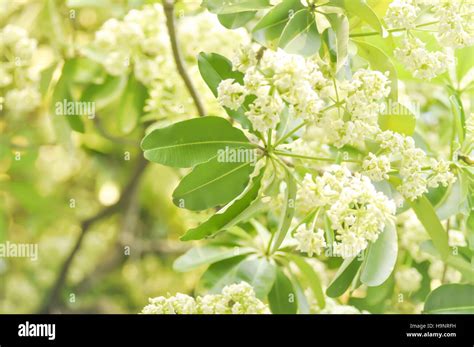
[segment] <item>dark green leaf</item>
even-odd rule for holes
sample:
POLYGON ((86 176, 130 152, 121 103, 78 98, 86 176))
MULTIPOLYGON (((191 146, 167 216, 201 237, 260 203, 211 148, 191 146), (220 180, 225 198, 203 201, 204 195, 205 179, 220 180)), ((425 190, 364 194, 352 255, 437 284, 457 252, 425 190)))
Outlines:
POLYGON ((250 205, 257 197, 265 170, 263 168, 257 177, 254 178, 249 189, 222 211, 220 211, 212 216, 208 220, 197 227, 189 230, 180 238, 182 241, 197 240, 210 236, 218 232, 234 225, 240 221, 239 217, 250 205))
POLYGON ((230 201, 235 198, 244 190, 248 183, 253 169, 252 162, 220 162, 217 156, 207 162, 197 165, 192 172, 183 178, 178 186, 173 193, 173 202, 179 207, 191 210, 202 210, 220 205, 226 204, 230 201))
POLYGON ((271 42, 278 39, 281 35, 283 30, 290 19, 294 14, 294 12, 303 8, 300 0, 285 0, 270 10, 255 26, 252 31, 253 35, 257 41, 263 44, 271 42))
POLYGON ((361 262, 356 255, 356 257, 349 258, 345 259, 326 291, 326 294, 330 297, 338 297, 345 293, 345 291, 349 288, 361 265, 361 262))
POLYGON ((268 295, 268 299, 271 311, 275 314, 295 314, 298 308, 297 299, 296 293, 291 282, 283 272, 281 269, 277 269, 275 282, 269 294, 268 295))
POLYGON ((207 116, 188 120, 176 123, 164 128, 156 129, 146 135, 141 144, 145 158, 153 162, 174 167, 190 167, 202 163, 223 153, 227 150, 233 149, 243 154, 246 148, 246 153, 250 155, 250 148, 255 147, 248 140, 241 130, 235 128, 226 120, 219 117, 207 116))
POLYGON ((429 294, 424 306, 424 312, 432 314, 474 314, 474 286, 467 284, 446 284, 437 288, 429 294))

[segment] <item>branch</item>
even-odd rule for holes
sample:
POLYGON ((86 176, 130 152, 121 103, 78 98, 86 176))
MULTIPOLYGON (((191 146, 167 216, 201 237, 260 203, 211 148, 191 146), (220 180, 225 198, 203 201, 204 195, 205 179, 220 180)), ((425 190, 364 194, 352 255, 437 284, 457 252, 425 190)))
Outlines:
POLYGON ((190 77, 185 67, 182 57, 177 38, 175 26, 174 11, 174 0, 164 0, 163 3, 164 11, 166 18, 166 22, 173 54, 174 59, 177 69, 187 88, 193 100, 198 112, 201 117, 206 115, 205 109, 197 91, 194 86, 190 77))
POLYGON ((132 199, 138 186, 142 174, 148 162, 144 158, 140 156, 134 172, 129 182, 125 188, 121 197, 117 203, 106 208, 105 208, 95 215, 85 220, 81 224, 81 232, 76 242, 69 255, 62 265, 57 278, 54 283, 50 292, 39 311, 39 313, 49 313, 53 307, 57 304, 61 290, 65 284, 70 267, 82 244, 84 237, 94 223, 110 216, 121 210, 125 206, 127 205, 129 200, 132 199))

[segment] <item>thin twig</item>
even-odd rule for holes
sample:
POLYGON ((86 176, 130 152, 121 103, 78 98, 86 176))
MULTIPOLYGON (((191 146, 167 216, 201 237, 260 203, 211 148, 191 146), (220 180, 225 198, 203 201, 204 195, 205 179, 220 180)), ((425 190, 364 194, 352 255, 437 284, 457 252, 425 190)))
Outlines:
POLYGON ((191 79, 186 69, 179 46, 175 26, 174 9, 175 5, 174 0, 164 0, 163 5, 166 18, 166 22, 173 54, 174 59, 177 69, 187 88, 193 100, 198 112, 201 117, 206 115, 206 111, 197 91, 193 84, 191 79))
POLYGON ((68 256, 62 265, 59 273, 51 289, 38 313, 50 313, 52 309, 57 303, 62 289, 66 281, 69 270, 81 246, 86 234, 90 229, 91 226, 98 221, 108 217, 114 214, 122 209, 134 195, 140 181, 140 178, 148 162, 144 158, 140 156, 138 160, 137 166, 129 182, 125 188, 121 197, 118 202, 102 210, 95 215, 85 220, 81 224, 81 231, 74 246, 71 250, 68 256))

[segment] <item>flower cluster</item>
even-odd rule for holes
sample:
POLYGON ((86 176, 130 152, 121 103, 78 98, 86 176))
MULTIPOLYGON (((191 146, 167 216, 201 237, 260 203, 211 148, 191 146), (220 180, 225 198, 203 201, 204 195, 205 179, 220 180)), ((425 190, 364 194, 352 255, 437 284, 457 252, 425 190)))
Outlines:
POLYGON ((453 64, 453 60, 452 56, 444 52, 438 51, 433 52, 427 50, 424 42, 415 37, 404 38, 399 48, 398 46, 394 52, 395 56, 416 78, 430 80, 440 74, 444 73, 451 64, 453 64))
POLYGON ((297 250, 307 253, 311 258, 315 254, 320 255, 322 250, 326 247, 326 242, 324 238, 324 232, 322 229, 318 229, 317 232, 314 232, 313 228, 305 224, 301 224, 297 229, 294 235, 294 237, 297 242, 297 250))
POLYGON ((242 283, 229 285, 223 288, 222 294, 206 295, 195 299, 187 295, 179 293, 175 296, 165 297, 162 296, 149 299, 149 304, 143 308, 142 313, 147 314, 258 314, 269 313, 269 309, 265 304, 255 297, 255 293, 252 287, 246 282, 240 282, 242 283))
POLYGON ((27 31, 20 27, 12 25, 6 25, 0 32, 0 72, 0 90, 5 89, 5 100, 5 104, 7 109, 21 113, 31 112, 40 104, 40 94, 38 90, 39 76, 39 71, 33 67, 32 61, 37 47, 37 41, 28 37, 27 31))
POLYGON ((421 286, 422 276, 415 268, 406 268, 400 269, 395 273, 395 279, 397 286, 400 290, 400 291, 409 293, 418 291, 421 286))
POLYGON ((390 167, 389 164, 398 161, 398 172, 402 179, 402 183, 397 189, 407 199, 414 200, 428 191, 428 188, 435 188, 440 185, 447 186, 455 181, 455 177, 450 171, 449 163, 443 160, 437 160, 433 158, 429 158, 424 151, 416 147, 413 138, 390 131, 385 131, 378 134, 376 139, 380 144, 381 152, 378 158, 371 154, 363 163, 365 174, 375 181, 385 178, 390 167))
POLYGON ((134 73, 137 79, 143 83, 148 85, 156 78, 160 72, 160 67, 162 60, 163 54, 168 48, 168 40, 166 31, 164 30, 165 20, 161 5, 145 6, 142 10, 130 10, 121 22, 114 18, 106 21, 96 33, 94 43, 94 45, 106 56, 101 62, 109 74, 117 76, 128 72, 131 66, 133 66, 134 73))
POLYGON ((439 42, 442 46, 454 48, 460 48, 473 45, 474 43, 474 3, 467 1, 452 0, 450 1, 443 1, 435 8, 435 15, 439 20, 437 38, 439 42))
POLYGON ((420 8, 411 0, 395 0, 390 3, 385 17, 385 21, 388 27, 392 29, 402 28, 411 29, 415 27, 415 22, 420 12, 420 8))
POLYGON ((275 129, 279 122, 281 114, 286 110, 292 119, 300 120, 327 130, 324 135, 327 142, 339 147, 349 144, 362 144, 367 134, 376 133, 379 129, 377 121, 379 113, 383 110, 383 101, 390 93, 388 74, 366 69, 361 69, 355 72, 351 79, 336 83, 332 81, 331 72, 324 62, 315 57, 307 58, 287 53, 280 49, 273 51, 268 49, 263 52, 254 45, 242 46, 232 61, 234 69, 244 73, 243 85, 233 80, 223 80, 218 89, 218 99, 221 105, 235 110, 239 108, 246 99, 245 95, 254 95, 246 113, 255 130, 263 133, 271 129, 275 129), (324 110, 327 105, 334 105, 334 99, 339 104, 331 110, 324 110), (343 106, 347 112, 342 112, 343 106))
MULTIPOLYGON (((335 241, 332 246, 334 254, 347 258, 354 256, 367 247, 369 242, 375 242, 381 232, 387 224, 393 221, 396 208, 394 202, 386 197, 383 193, 377 191, 368 178, 357 173, 353 174, 345 167, 334 165, 320 177, 313 178, 310 174, 306 175, 303 183, 306 189, 298 191, 298 198, 302 205, 324 209, 331 223, 331 227, 335 232, 335 241)), ((300 245, 299 249, 317 252, 313 245, 322 245, 321 241, 314 242, 314 238, 306 236, 307 232, 301 231, 306 238, 300 237, 300 240, 308 240, 310 244, 300 245)))
MULTIPOLYGON (((287 107, 292 117, 302 119, 316 119, 324 105, 317 90, 321 83, 327 84, 316 62, 311 59, 306 59, 300 56, 286 53, 280 49, 276 51, 266 50, 262 53, 253 45, 248 45, 240 48, 233 60, 233 68, 245 74, 244 79, 244 91, 255 96, 254 101, 249 105, 249 109, 246 114, 252 124, 254 129, 260 132, 265 132, 271 129, 275 129, 279 122, 281 113, 287 107)), ((219 99, 223 106, 228 106, 224 101, 233 100, 233 94, 237 87, 229 89, 230 81, 222 81, 225 87, 219 88, 219 99)), ((240 107, 244 99, 237 96, 238 103, 229 102, 235 108, 240 107)))

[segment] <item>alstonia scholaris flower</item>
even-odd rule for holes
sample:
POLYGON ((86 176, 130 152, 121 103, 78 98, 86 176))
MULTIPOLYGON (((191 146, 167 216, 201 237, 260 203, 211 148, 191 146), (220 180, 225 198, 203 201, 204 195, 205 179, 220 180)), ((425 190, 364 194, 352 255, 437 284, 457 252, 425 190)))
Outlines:
POLYGON ((384 19, 387 25, 391 29, 412 29, 415 27, 415 23, 419 13, 420 13, 420 8, 415 4, 413 0, 395 0, 390 3, 388 8, 384 19))
POLYGON ((372 153, 369 153, 368 157, 364 160, 362 164, 363 174, 367 175, 372 181, 376 182, 381 181, 389 178, 388 173, 391 168, 390 158, 384 155, 378 156, 378 157, 372 153))
POLYGON ((149 304, 143 308, 142 313, 147 314, 258 314, 269 313, 269 309, 265 304, 255 297, 255 293, 252 287, 247 282, 242 282, 238 284, 232 284, 224 287, 221 294, 209 294, 195 299, 187 295, 179 293, 174 296, 153 298, 149 299, 149 304))
POLYGON ((109 74, 114 75, 120 75, 128 72, 130 66, 133 66, 135 75, 138 80, 147 85, 157 78, 160 72, 162 52, 166 52, 168 48, 168 39, 165 27, 165 19, 161 5, 145 6, 142 10, 130 10, 122 21, 113 18, 105 22, 95 36, 94 45, 105 55, 105 59, 100 61, 109 74))
POLYGON ((314 227, 310 227, 305 224, 301 224, 297 229, 294 235, 294 237, 297 242, 297 250, 307 253, 310 258, 314 254, 320 255, 322 251, 326 246, 326 243, 324 237, 324 232, 322 229, 318 229, 315 233, 314 227))
POLYGON ((406 69, 412 73, 415 78, 430 80, 433 78, 445 72, 449 66, 453 64, 453 59, 451 55, 440 51, 433 52, 429 51, 425 48, 425 43, 415 37, 411 36, 404 39, 398 48, 396 48, 394 52, 395 57, 404 65, 406 69))
MULTIPOLYGON (((352 174, 348 169, 342 166, 334 165, 320 177, 313 178, 309 173, 304 178, 305 189, 298 191, 298 197, 302 204, 309 204, 314 208, 320 208, 324 210, 329 218, 336 240, 332 246, 335 254, 346 258, 354 256, 367 247, 369 242, 375 242, 387 224, 393 222, 396 208, 394 201, 389 199, 382 193, 377 191, 368 178, 357 173, 352 174)), ((311 245, 301 246, 299 248, 311 249, 311 245)))
POLYGON ((436 8, 435 16, 439 19, 437 38, 440 44, 445 47, 460 48, 474 44, 474 3, 470 1, 449 0, 451 1, 441 1, 439 5, 436 8))
POLYGON ((221 81, 217 89, 218 93, 218 102, 223 106, 228 108, 232 110, 237 110, 241 106, 245 99, 246 91, 245 87, 234 81, 234 79, 227 79, 221 81))
MULTIPOLYGON (((450 171, 449 163, 443 160, 437 160, 433 158, 428 158, 424 151, 416 147, 413 138, 390 131, 385 131, 377 134, 376 141, 379 143, 382 150, 380 154, 386 156, 392 162, 399 161, 398 167, 402 182, 397 189, 404 197, 410 200, 414 200, 428 191, 428 188, 435 188, 440 185, 447 186, 455 181, 455 177, 450 171)), ((373 160, 373 155, 368 157, 364 163, 368 160, 373 160)))
POLYGON ((395 279, 397 286, 400 290, 400 291, 409 293, 411 292, 415 292, 421 287, 422 275, 414 268, 406 268, 404 269, 399 269, 395 274, 395 279))
POLYGON ((33 67, 32 61, 36 51, 37 45, 37 41, 28 37, 27 31, 20 27, 12 25, 6 25, 0 32, 0 88, 1 94, 5 95, 5 101, 6 109, 14 111, 18 113, 25 113, 30 112, 36 108, 40 103, 39 82, 39 71, 33 67))

